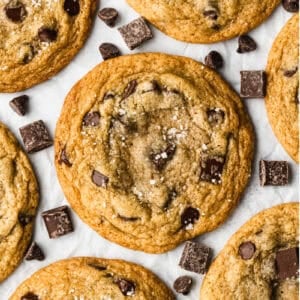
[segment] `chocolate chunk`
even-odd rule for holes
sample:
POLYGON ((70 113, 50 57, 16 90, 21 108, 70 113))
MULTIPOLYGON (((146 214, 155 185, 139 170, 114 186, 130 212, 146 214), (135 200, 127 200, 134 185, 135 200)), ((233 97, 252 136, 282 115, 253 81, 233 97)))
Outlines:
POLYGON ((289 70, 285 70, 283 74, 285 77, 291 77, 297 73, 298 69, 297 65, 294 69, 289 70))
POLYGON ((174 144, 169 144, 163 151, 157 152, 152 152, 149 157, 152 162, 157 170, 160 171, 162 171, 166 165, 168 161, 170 161, 173 157, 176 151, 176 145, 174 144))
POLYGON ((213 69, 217 69, 222 68, 224 63, 223 60, 223 59, 220 53, 216 51, 211 51, 205 58, 205 64, 209 67, 213 69))
POLYGON ((88 112, 84 117, 82 122, 83 126, 90 126, 94 127, 99 125, 100 121, 100 113, 98 112, 88 112))
POLYGON ((33 242, 32 243, 28 249, 25 255, 25 260, 37 260, 41 261, 45 259, 45 256, 42 250, 37 243, 33 242))
POLYGON ((49 28, 42 26, 38 31, 38 36, 40 41, 43 42, 47 42, 49 43, 55 41, 57 38, 58 33, 57 30, 49 28))
POLYGON ((225 116, 225 115, 224 111, 219 108, 214 108, 212 109, 208 109, 207 112, 208 121, 213 125, 215 125, 223 123, 225 116))
POLYGON ((23 116, 26 114, 27 110, 27 109, 29 98, 27 95, 23 95, 18 97, 17 97, 13 99, 9 102, 10 107, 15 111, 18 115, 23 116))
POLYGON ((131 281, 126 279, 120 278, 116 278, 112 281, 116 284, 117 284, 120 290, 124 296, 133 296, 135 293, 135 284, 131 281))
POLYGON ((104 60, 106 60, 112 58, 117 57, 121 55, 120 50, 114 45, 110 43, 104 43, 100 45, 99 50, 104 60))
POLYGON ((221 178, 225 162, 225 158, 221 156, 215 156, 211 157, 205 157, 201 160, 200 167, 201 171, 200 172, 200 180, 206 181, 210 182, 214 184, 220 184, 221 182, 221 178))
POLYGON ((122 36, 129 49, 132 50, 136 48, 146 41, 152 39, 153 35, 151 30, 144 18, 141 17, 122 27, 118 28, 118 29, 122 36))
POLYGON ((69 160, 66 150, 66 145, 62 150, 60 154, 60 156, 59 161, 58 159, 59 164, 63 164, 63 162, 66 166, 71 167, 72 165, 72 164, 69 160))
POLYGON ((24 227, 32 222, 32 221, 34 217, 31 215, 30 215, 23 213, 19 213, 18 217, 19 223, 20 223, 22 227, 24 227))
POLYGON ((92 174, 92 180, 96 186, 106 188, 108 184, 109 180, 110 179, 101 173, 95 170, 94 170, 92 174))
POLYGON ((282 4, 283 6, 286 11, 294 13, 294 12, 298 12, 299 10, 299 0, 282 0, 282 4))
POLYGON ((211 258, 212 252, 210 248, 195 242, 189 241, 185 243, 185 245, 179 264, 179 266, 188 271, 194 272, 196 273, 203 274, 207 271, 209 263, 211 258))
POLYGON ((104 9, 100 10, 98 14, 99 18, 109 26, 112 27, 114 26, 118 17, 118 11, 116 9, 112 8, 102 8, 104 9))
POLYGON ((80 5, 79 0, 65 0, 64 3, 64 9, 68 14, 70 16, 75 16, 79 14, 80 12, 80 5))
POLYGON ((270 185, 276 186, 280 186, 287 185, 289 180, 289 167, 287 162, 285 161, 269 161, 261 160, 259 166, 259 170, 260 182, 261 186, 270 185))
POLYGON ((238 53, 242 53, 249 52, 253 51, 257 49, 257 45, 256 43, 250 36, 246 35, 241 35, 238 40, 239 46, 237 50, 238 53))
POLYGON ((187 229, 191 229, 192 228, 194 223, 198 220, 199 220, 200 214, 198 210, 192 207, 187 207, 183 212, 181 216, 181 223, 183 227, 187 229))
POLYGON ((214 7, 211 6, 207 8, 203 11, 203 15, 207 18, 211 20, 217 20, 218 18, 218 14, 219 14, 217 9, 214 7))
POLYGON ((20 60, 18 61, 22 64, 27 64, 32 61, 36 53, 36 52, 33 45, 29 43, 25 43, 21 45, 19 51, 20 55, 19 53, 20 60))
POLYGON ((39 297, 33 293, 31 292, 26 293, 23 297, 22 295, 21 300, 39 300, 39 297))
POLYGON ((246 98, 262 98, 265 96, 266 84, 266 79, 265 72, 263 71, 241 71, 241 97, 246 98))
POLYGON ((245 242, 243 242, 239 247, 238 252, 242 259, 244 260, 248 260, 252 258, 256 250, 256 245, 249 241, 245 242))
POLYGON ((188 295, 192 287, 193 282, 192 277, 188 276, 181 276, 176 279, 173 285, 174 288, 177 293, 180 293, 184 295, 188 295))
POLYGON ((88 263, 88 267, 89 266, 99 271, 103 271, 107 269, 105 266, 100 265, 96 263, 88 263))
POLYGON ((299 249, 298 247, 294 247, 276 252, 276 267, 277 275, 280 280, 284 280, 288 278, 297 277, 299 276, 299 249))
POLYGON ((118 217, 123 220, 129 222, 134 222, 140 219, 139 217, 126 217, 119 214, 118 213, 118 217))
POLYGON ((42 214, 49 236, 49 238, 53 239, 62 236, 71 232, 73 232, 73 227, 69 212, 68 206, 62 206, 43 212, 42 214))
POLYGON ((167 200, 164 205, 163 208, 164 211, 167 211, 172 203, 176 198, 178 195, 176 191, 176 190, 173 189, 169 191, 168 195, 167 200))
POLYGON ((7 18, 13 22, 18 23, 23 21, 27 15, 27 12, 24 5, 21 1, 15 0, 10 0, 6 6, 5 7, 5 11, 7 18))
POLYGON ((136 88, 138 84, 136 80, 133 80, 129 82, 124 91, 122 95, 122 100, 126 99, 127 98, 136 91, 136 88))
POLYGON ((20 128, 20 133, 24 142, 25 150, 29 153, 37 152, 53 145, 53 142, 45 125, 43 121, 39 120, 40 121, 37 121, 20 128))

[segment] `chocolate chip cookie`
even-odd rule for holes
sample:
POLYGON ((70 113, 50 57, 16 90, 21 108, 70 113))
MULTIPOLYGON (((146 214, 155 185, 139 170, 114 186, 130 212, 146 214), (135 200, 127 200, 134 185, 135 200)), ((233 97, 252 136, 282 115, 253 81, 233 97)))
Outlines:
POLYGON ((201 64, 188 58, 159 54, 150 53, 118 57, 103 62, 76 84, 67 97, 57 124, 55 145, 57 174, 67 199, 80 217, 100 234, 106 238, 129 248, 158 253, 174 248, 183 241, 212 230, 222 223, 237 204, 250 176, 254 141, 252 126, 239 98, 215 72, 201 64))
POLYGON ((201 299, 213 300, 216 299, 285 299, 294 300, 298 299, 298 274, 299 263, 298 248, 299 207, 298 203, 289 203, 276 206, 259 213, 239 229, 230 239, 225 247, 217 257, 210 268, 204 280, 201 290, 201 299))
POLYGON ((15 292, 10 298, 10 300, 41 299, 99 299, 103 300, 114 299, 135 299, 142 300, 155 299, 174 300, 175 298, 170 290, 150 271, 138 265, 120 260, 112 260, 88 257, 84 257, 65 260, 54 263, 38 271, 19 286, 15 292))
POLYGON ((20 263, 29 245, 31 239, 33 223, 39 198, 38 186, 36 181, 35 176, 28 159, 12 134, 4 125, 0 123, 0 215, 0 282, 9 276, 20 263))
POLYGON ((299 19, 299 15, 297 14, 292 17, 281 31, 275 41, 270 52, 266 71, 267 73, 267 95, 265 101, 269 120, 275 134, 279 141, 291 157, 297 162, 299 162, 299 122, 298 118, 299 102, 299 74, 298 69, 299 47, 299 31, 298 27, 299 19))
POLYGON ((5 0, 0 2, 0 92, 14 92, 23 90, 46 80, 54 75, 69 63, 82 46, 88 34, 91 25, 93 13, 96 7, 96 1, 92 0, 59 0, 55 1, 43 0, 5 0))
POLYGON ((226 40, 246 33, 260 24, 268 17, 280 2, 280 0, 244 0, 242 1, 228 0, 137 0, 127 0, 128 4, 159 29, 173 38, 187 42, 196 43, 211 43, 226 40))

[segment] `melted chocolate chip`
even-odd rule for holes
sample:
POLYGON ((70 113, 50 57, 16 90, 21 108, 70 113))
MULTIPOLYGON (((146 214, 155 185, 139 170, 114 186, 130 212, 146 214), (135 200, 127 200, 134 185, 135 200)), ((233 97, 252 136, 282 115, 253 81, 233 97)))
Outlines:
POLYGON ((282 0, 282 4, 283 6, 286 11, 294 13, 294 12, 298 12, 299 10, 299 0, 282 0))
POLYGON ((192 207, 187 207, 184 211, 181 216, 181 223, 184 228, 186 228, 192 225, 198 220, 199 220, 200 214, 198 210, 192 207))
POLYGON ((250 36, 246 35, 241 35, 238 40, 239 46, 237 50, 238 53, 244 53, 253 51, 257 49, 257 45, 255 41, 250 36))
POLYGON ((128 296, 133 296, 135 293, 135 284, 131 281, 126 279, 120 278, 115 278, 114 281, 114 283, 118 285, 119 288, 123 295, 128 296))
POLYGON ((47 42, 49 43, 55 41, 57 38, 58 33, 57 30, 42 26, 38 31, 38 36, 40 41, 43 42, 47 42))
POLYGON ((88 267, 89 266, 99 271, 103 271, 107 269, 105 266, 100 265, 96 263, 88 263, 88 267))
POLYGON ((136 80, 133 80, 129 82, 124 91, 122 95, 122 100, 126 99, 127 98, 136 91, 136 88, 138 84, 136 80))
POLYGON ((256 245, 249 241, 245 242, 243 242, 239 247, 238 252, 242 259, 244 260, 248 260, 252 258, 256 250, 256 245))
POLYGON ((276 267, 277 275, 280 280, 284 280, 288 278, 298 277, 299 275, 299 250, 298 246, 293 248, 286 249, 276 252, 276 267))
POLYGON ((216 51, 211 51, 205 58, 205 64, 209 67, 213 69, 218 69, 223 67, 224 62, 222 57, 220 53, 216 51))
POLYGON ((80 1, 78 0, 65 0, 64 3, 64 9, 68 14, 70 16, 75 16, 79 14, 80 12, 80 1))
POLYGON ((173 285, 174 288, 177 293, 182 293, 180 294, 186 295, 190 292, 193 282, 192 277, 188 276, 181 276, 176 279, 173 285))
POLYGON ((72 165, 72 164, 69 160, 66 150, 66 145, 62 150, 60 154, 60 157, 58 162, 60 163, 58 164, 63 164, 63 162, 66 166, 71 167, 72 165))
POLYGON ((210 9, 204 11, 203 14, 206 18, 213 20, 217 20, 218 18, 218 11, 214 8, 211 7, 210 9))
POLYGON ((174 144, 169 144, 167 147, 167 148, 162 151, 158 152, 154 152, 150 153, 150 159, 158 171, 162 171, 166 165, 168 161, 170 161, 173 157, 176 151, 176 145, 174 144))
POLYGON ((5 11, 7 18, 13 22, 18 23, 23 21, 27 15, 27 12, 24 5, 21 1, 15 0, 10 0, 8 4, 5 7, 5 11))
POLYGON ((99 125, 100 121, 100 113, 98 112, 88 112, 84 117, 82 122, 83 126, 90 126, 94 127, 99 125))
POLYGON ((93 183, 99 187, 101 187, 106 188, 108 184, 109 180, 110 179, 101 173, 95 170, 94 170, 92 174, 92 179, 93 183))
POLYGON ((207 112, 207 116, 209 123, 215 125, 223 123, 225 116, 225 115, 224 111, 218 108, 214 108, 212 109, 208 109, 207 112))
POLYGON ((283 73, 284 76, 287 77, 291 77, 297 73, 298 69, 297 65, 294 69, 289 70, 285 70, 283 73))
POLYGON ((167 211, 172 203, 176 198, 178 195, 176 191, 176 190, 173 189, 169 191, 168 195, 167 200, 164 205, 163 208, 164 211, 167 211))
POLYGON ((19 50, 20 54, 20 63, 25 64, 27 64, 32 61, 36 53, 36 52, 33 45, 29 43, 25 43, 21 45, 19 50))
POLYGON ((29 292, 27 293, 21 297, 21 300, 39 300, 39 297, 33 293, 31 292, 29 292))
POLYGON ((112 27, 114 26, 118 17, 118 11, 116 9, 112 8, 104 8, 98 12, 98 17, 109 26, 112 27))
POLYGON ((126 217, 119 214, 118 213, 118 217, 123 220, 129 222, 134 222, 140 219, 139 217, 126 217))
POLYGON ((19 223, 20 223, 22 227, 24 227, 32 222, 33 218, 33 216, 32 215, 28 215, 24 213, 19 213, 18 217, 19 223))
POLYGON ((210 158, 205 158, 201 160, 200 169, 201 167, 200 176, 200 180, 206 181, 210 182, 214 184, 220 184, 221 182, 221 178, 225 161, 224 157, 220 156, 214 156, 210 158))

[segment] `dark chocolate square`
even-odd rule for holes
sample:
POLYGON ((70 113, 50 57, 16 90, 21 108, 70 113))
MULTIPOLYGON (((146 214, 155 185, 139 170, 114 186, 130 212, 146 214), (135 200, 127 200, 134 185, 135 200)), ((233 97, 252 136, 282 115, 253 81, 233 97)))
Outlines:
POLYGON ((240 72, 241 76, 241 97, 246 98, 261 98, 265 97, 266 85, 266 79, 265 72, 263 71, 242 71, 240 72))
POLYGON ((18 115, 23 116, 26 114, 27 110, 27 109, 29 98, 27 95, 23 95, 18 97, 17 97, 13 99, 9 102, 10 107, 15 111, 18 115))
POLYGON ((185 244, 185 245, 179 264, 179 266, 188 271, 194 272, 196 273, 203 274, 207 271, 211 258, 212 252, 210 248, 195 242, 189 241, 185 244))
POLYGON ((28 153, 33 153, 44 149, 53 145, 53 142, 47 129, 43 121, 39 120, 40 121, 37 121, 20 128, 20 133, 22 137, 24 143, 25 149, 28 153))
POLYGON ((276 252, 276 267, 277 275, 280 280, 286 280, 284 279, 295 277, 295 278, 299 276, 299 248, 296 247, 282 250, 276 252))
POLYGON ((287 162, 285 161, 269 161, 261 160, 259 166, 259 170, 260 182, 261 186, 269 185, 276 186, 280 186, 287 185, 289 180, 289 167, 287 162))
POLYGON ((43 212, 42 214, 49 236, 51 239, 56 238, 62 236, 71 232, 73 232, 73 227, 69 212, 68 206, 62 206, 43 212))
POLYGON ((119 28, 118 29, 130 50, 132 50, 136 48, 142 44, 144 42, 151 39, 153 36, 151 29, 143 17, 142 19, 142 17, 135 20, 130 23, 119 28))

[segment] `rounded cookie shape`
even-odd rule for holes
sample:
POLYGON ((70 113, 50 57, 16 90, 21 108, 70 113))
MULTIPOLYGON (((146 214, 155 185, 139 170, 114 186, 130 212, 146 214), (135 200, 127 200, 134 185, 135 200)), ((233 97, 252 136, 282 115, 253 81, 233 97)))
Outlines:
POLYGON ((241 1, 231 0, 222 0, 218 1, 212 0, 135 0, 127 0, 128 4, 132 6, 135 10, 166 34, 176 39, 187 42, 196 43, 211 43, 226 40, 246 33, 260 24, 268 17, 280 2, 280 0, 245 0, 241 1))
POLYGON ((299 73, 298 69, 299 47, 299 31, 298 27, 299 19, 299 15, 297 14, 290 19, 281 31, 275 41, 270 52, 266 71, 267 73, 267 93, 265 103, 269 121, 275 134, 279 141, 291 157, 297 162, 299 162, 299 122, 298 118, 299 102, 299 73))
POLYGON ((56 1, 40 0, 6 0, 0 2, 0 92, 14 92, 26 89, 46 80, 58 72, 69 63, 83 45, 84 42, 87 37, 92 21, 92 17, 95 10, 97 1, 91 0, 60 0, 56 1))
POLYGON ((298 283, 297 278, 298 248, 299 207, 298 203, 288 203, 276 206, 258 213, 239 229, 230 239, 224 248, 216 258, 209 269, 201 288, 201 299, 213 300, 214 299, 224 299, 225 294, 227 299, 298 299, 298 283))
POLYGON ((37 182, 29 161, 27 157, 10 131, 0 122, 0 205, 0 282, 8 277, 20 263, 29 244, 32 236, 33 223, 39 199, 39 194, 37 182))
POLYGON ((60 261, 52 264, 36 272, 28 279, 21 284, 10 298, 10 300, 18 300, 27 297, 26 299, 121 299, 136 299, 141 300, 156 299, 175 300, 174 295, 164 283, 150 271, 139 265, 121 260, 115 260, 87 257, 80 257, 60 261))
POLYGON ((251 124, 239 98, 214 71, 189 58, 155 53, 147 53, 120 57, 106 61, 99 65, 77 83, 66 98, 56 129, 55 159, 58 176, 66 197, 80 217, 100 234, 106 238, 129 248, 158 253, 174 248, 180 243, 215 228, 226 219, 230 212, 237 204, 250 176, 254 138, 251 124))

